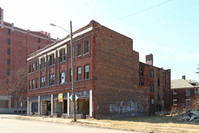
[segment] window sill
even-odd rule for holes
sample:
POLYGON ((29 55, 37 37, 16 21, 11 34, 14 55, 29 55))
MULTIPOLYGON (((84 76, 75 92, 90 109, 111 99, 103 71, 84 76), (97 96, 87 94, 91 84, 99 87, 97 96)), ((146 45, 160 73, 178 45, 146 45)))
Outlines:
POLYGON ((89 52, 85 53, 82 55, 85 56, 89 54, 89 52))

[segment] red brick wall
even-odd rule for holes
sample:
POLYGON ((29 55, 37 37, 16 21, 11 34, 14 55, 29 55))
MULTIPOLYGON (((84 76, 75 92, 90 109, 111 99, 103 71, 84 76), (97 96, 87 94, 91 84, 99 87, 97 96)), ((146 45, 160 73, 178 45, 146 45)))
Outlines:
POLYGON ((168 104, 170 100, 170 70, 164 70, 160 68, 154 67, 155 66, 145 64, 140 62, 140 66, 143 67, 144 73, 143 71, 143 75, 140 75, 140 88, 144 90, 144 94, 147 100, 146 101, 148 111, 148 115, 154 114, 155 112, 169 110, 170 106, 169 108, 170 105, 168 104), (153 70, 154 72, 154 78, 151 78, 150 75, 150 70, 153 70), (154 86, 154 90, 152 93, 150 90, 150 85, 153 84, 154 86), (154 105, 151 104, 151 99, 154 99, 154 105), (143 84, 141 86, 141 82, 142 80, 143 84))
MULTIPOLYGON (((52 42, 47 36, 44 38, 48 38, 46 39, 42 39, 44 36, 39 33, 34 32, 36 33, 33 34, 38 36, 38 37, 31 35, 30 36, 30 32, 26 33, 23 33, 16 30, 17 29, 20 29, 18 28, 14 27, 14 29, 12 32, 12 25, 5 22, 5 25, 10 27, 10 36, 8 33, 8 28, 4 27, 5 28, 0 28, 0 37, 1 35, 0 42, 1 47, 0 52, 0 62, 1 66, 0 73, 1 73, 0 78, 0 83, 1 85, 4 84, 3 86, 7 84, 7 79, 10 78, 11 81, 9 82, 15 82, 11 80, 13 80, 17 70, 22 69, 26 69, 27 57, 27 55, 39 49, 38 48, 38 47, 42 48, 46 46, 46 44, 48 44, 52 42), (10 55, 7 54, 7 49, 9 48, 10 50, 10 55), (7 70, 10 69, 10 74, 8 77, 7 73, 7 70), (10 59, 10 65, 7 64, 7 59, 10 59), (41 37, 40 42, 39 44, 38 39, 38 38, 41 37), (8 44, 8 39, 10 39, 10 44, 8 44)), ((1 87, 0 90, 0 95, 5 94, 6 92, 4 87, 1 87)), ((21 29, 19 30, 26 32, 26 31, 21 29)))
POLYGON ((94 113, 95 117, 99 118, 107 117, 128 116, 132 116, 136 115, 140 113, 145 113, 145 101, 142 94, 141 90, 138 89, 138 84, 139 80, 138 76, 139 62, 139 57, 138 53, 132 50, 132 46, 133 40, 109 29, 104 27, 100 27, 96 32, 97 35, 96 40, 96 71, 95 69, 97 79, 96 81, 95 96, 94 113))
MULTIPOLYGON (((28 89, 28 96, 31 97, 41 95, 55 94, 62 93, 71 92, 72 90, 71 81, 69 80, 70 78, 71 61, 70 50, 70 45, 68 45, 67 48, 67 55, 66 53, 67 59, 66 57, 67 64, 65 61, 60 63, 59 64, 58 51, 56 51, 56 58, 55 65, 48 67, 48 63, 46 61, 46 67, 43 69, 37 71, 39 72, 33 72, 28 75, 28 80, 30 80, 38 78, 39 83, 40 82, 39 75, 47 76, 46 77, 46 87, 37 89, 32 89, 30 90, 28 89), (63 84, 59 85, 59 74, 61 71, 65 71, 66 69, 67 75, 67 82, 63 84), (48 78, 48 73, 52 73, 51 74, 55 73, 56 77, 56 84, 53 86, 48 86, 49 79, 48 78), (59 65, 59 70, 58 68, 59 65)), ((91 33, 87 33, 89 34, 83 35, 73 39, 74 51, 74 68, 75 74, 74 72, 75 80, 75 90, 77 91, 81 91, 90 90, 94 88, 95 81, 93 75, 93 66, 94 66, 92 61, 93 59, 92 54, 93 56, 93 37, 91 33), (89 78, 88 80, 84 80, 84 67, 85 65, 89 65, 89 78), (85 55, 84 54, 84 49, 83 45, 85 40, 89 40, 89 53, 85 55), (77 67, 81 67, 81 81, 77 81, 77 67), (82 47, 81 56, 77 56, 77 44, 79 44, 80 42, 82 47)), ((28 65, 31 64, 37 60, 39 60, 37 56, 35 59, 28 61, 28 65)), ((69 42, 66 43, 61 46, 63 46, 71 43, 69 42)), ((54 50, 56 50, 56 48, 50 51, 46 52, 48 53, 54 50)), ((42 54, 46 56, 46 53, 42 54)), ((48 55, 46 60, 48 61, 48 55)), ((28 88, 28 84, 27 87, 28 88)))
POLYGON ((172 92, 171 97, 172 95, 171 99, 172 103, 171 104, 172 107, 176 109, 174 110, 182 111, 183 109, 187 109, 186 104, 186 99, 190 99, 190 102, 194 102, 195 96, 196 96, 194 92, 195 92, 195 91, 194 87, 193 89, 190 89, 190 96, 186 96, 186 89, 176 89, 177 94, 175 94, 177 95, 173 94, 173 89, 172 92), (173 106, 173 99, 177 99, 177 106, 173 106))

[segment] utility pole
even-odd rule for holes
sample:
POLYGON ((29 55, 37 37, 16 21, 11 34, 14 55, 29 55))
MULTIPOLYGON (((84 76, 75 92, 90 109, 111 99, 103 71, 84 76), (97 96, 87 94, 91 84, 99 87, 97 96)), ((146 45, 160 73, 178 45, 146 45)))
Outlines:
POLYGON ((73 51, 74 53, 73 48, 73 43, 72 39, 73 41, 72 34, 72 21, 70 21, 70 34, 71 40, 70 40, 71 54, 71 60, 72 74, 72 78, 71 76, 72 82, 72 93, 73 105, 74 109, 73 107, 74 112, 74 116, 73 119, 74 117, 74 122, 76 122, 76 106, 75 93, 75 89, 74 74, 74 56, 73 58, 74 54, 73 51))

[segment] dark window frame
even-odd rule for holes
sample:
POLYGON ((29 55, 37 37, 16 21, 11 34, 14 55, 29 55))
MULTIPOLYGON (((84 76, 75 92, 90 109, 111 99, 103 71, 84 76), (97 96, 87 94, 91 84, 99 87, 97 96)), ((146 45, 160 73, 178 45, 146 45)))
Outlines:
POLYGON ((46 65, 45 66, 46 62, 45 64, 45 58, 41 58, 41 69, 45 67, 46 65))
POLYGON ((39 36, 38 41, 38 43, 41 43, 41 38, 39 36))
POLYGON ((49 86, 55 85, 55 74, 50 74, 49 77, 49 86))
POLYGON ((150 72, 150 78, 154 78, 154 70, 152 69, 151 68, 149 74, 150 72))
POLYGON ((7 65, 10 65, 10 59, 7 59, 7 65))
POLYGON ((35 88, 38 88, 38 78, 36 78, 35 81, 35 88))
POLYGON ((77 46, 77 56, 81 56, 81 43, 78 43, 77 46))
POLYGON ((66 82, 66 73, 67 72, 64 71, 60 72, 60 79, 59 83, 62 84, 66 82))
POLYGON ((41 76, 40 85, 41 88, 46 86, 46 77, 44 75, 42 78, 41 76))
POLYGON ((82 71, 81 73, 81 67, 77 67, 77 81, 80 81, 81 79, 81 75, 82 71))
POLYGON ((10 69, 7 69, 7 75, 10 75, 10 69))
POLYGON ((7 55, 10 55, 10 48, 8 48, 7 51, 7 55))
POLYGON ((8 35, 12 34, 11 33, 11 31, 8 27, 8 35))
POLYGON ((89 52, 89 40, 85 40, 87 41, 84 41, 84 54, 88 54, 89 52))
POLYGON ((56 64, 55 63, 55 59, 54 54, 50 54, 52 55, 49 55, 49 66, 56 64))
POLYGON ((85 65, 84 68, 84 79, 89 79, 89 73, 90 69, 89 71, 89 65, 85 65), (87 67, 88 67, 88 68, 87 69, 87 67))
POLYGON ((10 38, 8 38, 7 43, 9 46, 11 42, 10 38))
POLYGON ((154 84, 150 84, 150 92, 153 93, 154 93, 154 84))
POLYGON ((62 62, 66 60, 66 55, 65 48, 61 49, 59 51, 59 62, 62 62))
POLYGON ((32 83, 32 89, 36 88, 35 87, 35 80, 33 78, 32 83))

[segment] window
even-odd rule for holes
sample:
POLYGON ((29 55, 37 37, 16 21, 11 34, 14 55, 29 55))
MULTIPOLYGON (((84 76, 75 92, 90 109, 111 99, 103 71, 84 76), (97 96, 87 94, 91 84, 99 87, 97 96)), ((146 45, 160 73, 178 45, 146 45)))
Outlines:
POLYGON ((36 72, 38 69, 38 61, 35 62, 36 68, 36 72))
POLYGON ((40 37, 39 39, 38 37, 38 43, 42 42, 41 41, 40 37))
POLYGON ((195 94, 199 94, 199 88, 195 88, 195 94))
POLYGON ((154 70, 151 69, 150 72, 150 78, 154 78, 154 70))
POLYGON ((29 89, 31 89, 31 80, 29 80, 29 89))
POLYGON ((10 49, 8 47, 7 52, 7 54, 10 55, 10 49))
POLYGON ((165 88, 166 87, 162 86, 162 91, 165 92, 165 88))
POLYGON ((32 83, 32 89, 34 89, 35 84, 35 80, 33 78, 32 83))
POLYGON ((150 103, 152 105, 154 105, 154 98, 151 98, 150 103))
POLYGON ((186 89, 186 96, 190 96, 190 89, 186 89))
POLYGON ((177 95, 177 90, 173 90, 173 95, 177 95))
POLYGON ((60 73, 60 84, 66 83, 65 82, 65 71, 64 71, 60 73))
POLYGON ((81 56, 81 44, 78 44, 77 47, 77 56, 81 56))
POLYGON ((7 65, 10 65, 10 59, 7 59, 7 65))
POLYGON ((139 66, 139 71, 140 75, 144 75, 144 70, 143 66, 139 66))
POLYGON ((154 85, 152 84, 150 84, 150 92, 153 93, 154 91, 154 85))
POLYGON ((81 67, 77 67, 77 80, 81 80, 81 67))
POLYGON ((45 66, 45 58, 41 58, 41 68, 44 68, 45 66))
POLYGON ((173 106, 177 106, 177 99, 173 99, 173 106))
POLYGON ((160 86, 160 79, 158 77, 158 86, 160 86))
POLYGON ((33 62, 32 67, 32 72, 34 72, 35 68, 35 64, 33 62))
POLYGON ((8 35, 12 34, 11 33, 9 28, 8 31, 8 35))
POLYGON ((29 73, 31 73, 31 65, 29 65, 29 73))
POLYGON ((44 76, 45 77, 41 77, 40 83, 40 87, 45 87, 46 85, 46 77, 44 76))
POLYGON ((38 88, 38 81, 37 77, 35 81, 36 83, 35 84, 36 86, 34 87, 38 88))
POLYGON ((59 52, 59 61, 61 62, 65 60, 66 59, 65 54, 65 49, 61 49, 59 52))
POLYGON ((7 69, 7 75, 10 75, 10 69, 7 69))
POLYGON ((54 55, 55 54, 53 54, 49 56, 50 60, 49 58, 49 65, 51 65, 55 64, 54 55))
POLYGON ((89 51, 89 41, 88 40, 84 42, 84 54, 87 54, 89 51))
POLYGON ((55 83, 55 74, 51 74, 50 76, 49 74, 49 86, 56 84, 55 83))
POLYGON ((186 99, 186 107, 190 107, 191 105, 190 99, 186 99))
POLYGON ((10 39, 8 39, 7 42, 8 45, 10 45, 10 39))
POLYGON ((70 69, 70 83, 72 80, 72 69, 70 69))
POLYGON ((89 79, 89 65, 85 65, 84 68, 84 79, 89 79))

